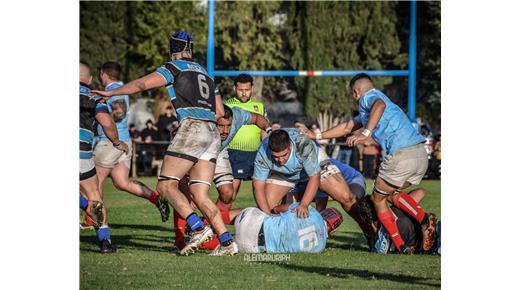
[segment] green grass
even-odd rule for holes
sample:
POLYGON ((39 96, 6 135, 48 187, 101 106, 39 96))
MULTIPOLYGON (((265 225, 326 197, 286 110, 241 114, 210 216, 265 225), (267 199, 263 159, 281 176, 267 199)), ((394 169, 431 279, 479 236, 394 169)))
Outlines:
MULTIPOLYGON (((97 240, 93 230, 82 230, 80 238, 80 288, 85 289, 130 289, 134 288, 167 289, 177 288, 182 289, 268 289, 277 288, 294 289, 356 289, 363 288, 396 289, 441 288, 440 256, 422 255, 407 256, 395 255, 380 255, 367 252, 363 236, 351 218, 342 211, 345 221, 337 232, 329 239, 326 250, 320 254, 290 254, 290 260, 286 262, 246 262, 243 253, 232 257, 209 257, 206 252, 200 252, 188 257, 181 257, 167 252, 173 243, 172 219, 162 224, 158 211, 147 201, 115 189, 109 180, 105 185, 105 202, 107 206, 112 239, 119 246, 116 254, 103 255, 98 252, 97 240)), ((440 181, 425 180, 420 184, 429 192, 421 205, 428 211, 435 213, 440 219, 440 181)), ((254 205, 250 182, 244 183, 235 203, 235 207, 245 207, 254 205)), ((142 178, 141 181, 155 189, 156 178, 142 178)), ((213 187, 210 192, 214 201, 217 196, 213 187)), ((336 202, 330 201, 329 206, 340 207, 336 202)), ((370 191, 372 182, 368 180, 367 184, 370 191)))

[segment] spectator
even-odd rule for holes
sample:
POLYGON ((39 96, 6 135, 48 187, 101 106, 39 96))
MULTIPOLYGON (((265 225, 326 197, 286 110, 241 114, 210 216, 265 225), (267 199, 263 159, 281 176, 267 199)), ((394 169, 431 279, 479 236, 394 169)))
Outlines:
POLYGON ((281 124, 277 121, 273 121, 271 125, 272 131, 278 130, 282 128, 281 124))
POLYGON ((177 119, 173 113, 173 107, 169 105, 166 109, 166 113, 160 116, 156 124, 158 129, 159 135, 159 140, 164 141, 169 141, 170 139, 170 132, 171 132, 173 128, 178 126, 178 122, 177 119))
POLYGON ((152 144, 153 139, 151 135, 147 135, 144 139, 144 144, 141 145, 140 158, 141 167, 143 171, 142 176, 152 176, 152 162, 156 153, 156 149, 154 144, 152 144))
MULTIPOLYGON (((173 112, 173 107, 169 105, 166 109, 166 113, 160 116, 156 124, 158 131, 158 141, 170 141, 171 132, 174 127, 178 127, 178 122, 173 112)), ((165 144, 161 144, 158 146, 160 150, 159 150, 158 154, 163 157, 169 144, 165 142, 165 144)))
POLYGON ((134 142, 139 142, 140 144, 141 140, 140 137, 140 133, 136 128, 134 124, 130 124, 129 127, 129 132, 130 136, 134 142))
POLYGON ((142 130, 139 138, 141 142, 139 146, 139 154, 137 162, 139 162, 138 171, 143 173, 139 175, 151 176, 151 164, 153 158, 157 152, 156 144, 152 144, 153 142, 158 140, 159 133, 157 127, 153 124, 152 120, 148 119, 146 123, 146 128, 142 130), (145 175, 149 173, 150 175, 145 175))

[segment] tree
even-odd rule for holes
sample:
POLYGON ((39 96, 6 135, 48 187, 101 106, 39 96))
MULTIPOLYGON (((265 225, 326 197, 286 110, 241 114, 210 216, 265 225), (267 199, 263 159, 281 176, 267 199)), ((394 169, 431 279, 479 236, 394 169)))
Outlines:
MULTIPOLYGON (((396 3, 390 2, 291 2, 288 10, 290 31, 287 36, 289 40, 289 49, 293 52, 291 58, 292 69, 301 70, 336 70, 340 69, 357 70, 369 70, 390 69, 402 65, 403 58, 399 51, 401 46, 397 33, 397 17, 395 11, 396 3)), ((356 107, 346 87, 348 78, 340 77, 316 77, 312 78, 296 78, 295 81, 303 98, 306 114, 316 117, 322 122, 320 126, 325 129, 335 124, 343 117, 350 114, 356 107)), ((375 78, 376 85, 381 86, 392 81, 391 77, 375 78)))

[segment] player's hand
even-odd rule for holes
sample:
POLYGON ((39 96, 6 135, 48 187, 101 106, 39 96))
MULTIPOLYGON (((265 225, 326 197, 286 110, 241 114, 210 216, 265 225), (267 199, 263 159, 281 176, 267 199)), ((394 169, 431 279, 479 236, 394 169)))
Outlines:
POLYGON ((307 206, 300 204, 292 210, 294 211, 292 212, 296 212, 299 219, 300 218, 307 218, 309 215, 308 210, 308 206, 307 206))
POLYGON ((355 145, 364 143, 369 137, 366 136, 361 134, 355 134, 357 135, 353 135, 347 138, 347 142, 346 140, 347 145, 351 147, 355 145))
POLYGON ((89 94, 91 98, 97 96, 103 97, 102 98, 104 103, 105 102, 112 96, 112 95, 110 91, 109 91, 91 90, 90 94, 89 94))
POLYGON ((126 154, 128 153, 129 149, 126 143, 124 142, 119 142, 118 146, 115 146, 115 148, 119 150, 124 152, 126 154))
POLYGON ((296 124, 296 128, 300 129, 300 131, 306 135, 311 139, 315 140, 316 138, 316 137, 315 133, 311 130, 309 130, 306 126, 302 124, 298 124, 297 126, 296 124))

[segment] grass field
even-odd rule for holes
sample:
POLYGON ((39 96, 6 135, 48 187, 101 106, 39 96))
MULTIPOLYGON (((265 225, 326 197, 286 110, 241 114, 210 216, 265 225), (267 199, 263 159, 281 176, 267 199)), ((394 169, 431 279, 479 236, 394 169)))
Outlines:
MULTIPOLYGON (((109 180, 105 185, 105 203, 108 207, 109 223, 112 239, 118 246, 118 253, 105 255, 98 253, 97 239, 94 230, 81 230, 80 241, 80 289, 87 289, 173 289, 280 289, 357 289, 362 288, 399 289, 441 288, 440 256, 426 255, 403 256, 399 255, 381 255, 368 253, 363 236, 351 218, 342 211, 345 221, 334 235, 329 239, 326 250, 320 254, 291 254, 287 262, 247 262, 243 253, 230 257, 209 257, 205 251, 186 257, 177 256, 168 252, 173 242, 172 219, 162 223, 158 212, 154 206, 147 201, 116 190, 109 180)), ((440 201, 440 181, 425 180, 420 184, 429 192, 421 205, 427 210, 441 216, 440 201)), ((234 207, 245 207, 254 205, 250 181, 243 184, 234 207)), ((156 178, 140 178, 150 187, 155 188, 156 178)), ((212 188, 211 197, 216 200, 216 191, 212 188)), ((329 206, 340 207, 336 202, 329 202, 329 206)), ((371 190, 372 182, 368 181, 368 190, 371 190)))

